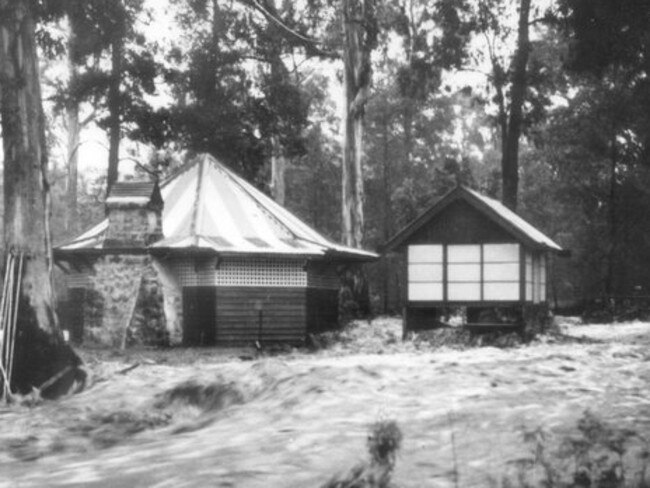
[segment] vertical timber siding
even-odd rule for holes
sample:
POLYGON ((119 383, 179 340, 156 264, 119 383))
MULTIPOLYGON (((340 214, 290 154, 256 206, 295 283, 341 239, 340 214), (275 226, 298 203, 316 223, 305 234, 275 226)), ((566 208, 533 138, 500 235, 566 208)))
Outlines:
POLYGON ((335 266, 330 263, 310 263, 307 273, 306 306, 307 313, 306 324, 306 332, 309 334, 315 334, 326 331, 336 329, 339 324, 339 297, 340 279, 335 266))
POLYGON ((306 288, 256 287, 229 287, 219 286, 217 290, 217 326, 216 340, 219 345, 252 343, 259 340, 263 343, 278 342, 300 344, 304 342, 306 317, 306 288), (261 335, 260 332, 260 312, 261 314, 261 335))
POLYGON ((334 329, 338 327, 338 289, 328 289, 308 288, 306 292, 307 324, 307 333, 314 334, 334 329))

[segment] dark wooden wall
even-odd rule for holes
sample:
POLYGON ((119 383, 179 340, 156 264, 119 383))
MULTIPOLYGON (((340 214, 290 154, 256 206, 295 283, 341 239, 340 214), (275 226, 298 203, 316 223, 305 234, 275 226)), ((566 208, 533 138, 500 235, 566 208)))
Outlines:
POLYGON ((498 225, 487 218, 467 202, 460 200, 452 203, 437 216, 421 228, 404 243, 405 246, 412 244, 438 244, 442 243, 453 244, 472 244, 489 243, 510 242, 514 239, 498 225))
POLYGON ((307 316, 306 311, 306 299, 305 288, 255 287, 217 287, 217 297, 216 344, 221 345, 250 344, 260 339, 262 343, 277 342, 300 344, 304 342, 307 316), (260 327, 260 312, 261 314, 261 334, 259 333, 260 327))
POLYGON ((307 323, 307 332, 313 334, 335 329, 338 327, 338 290, 331 289, 307 288, 306 293, 307 323))
POLYGON ((404 329, 407 331, 415 331, 428 330, 440 326, 440 321, 442 309, 438 307, 417 308, 407 307, 405 310, 405 315, 403 318, 404 322, 404 329))

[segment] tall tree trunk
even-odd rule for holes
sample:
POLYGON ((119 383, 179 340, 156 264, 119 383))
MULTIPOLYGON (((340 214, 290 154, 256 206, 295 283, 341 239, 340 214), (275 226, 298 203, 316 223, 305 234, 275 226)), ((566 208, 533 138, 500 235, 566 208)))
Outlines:
MULTIPOLYGON (((391 236, 393 224, 392 219, 392 204, 391 193, 392 189, 391 178, 391 164, 389 152, 389 134, 390 114, 384 112, 381 120, 382 124, 382 191, 383 195, 382 204, 382 211, 383 215, 382 226, 382 241, 387 243, 391 236)), ((389 297, 390 289, 390 274, 391 268, 388 255, 382 255, 381 260, 383 314, 389 313, 390 301, 389 297)), ((407 153, 406 157, 410 158, 410 153, 407 153)))
MULTIPOLYGON (((79 104, 71 95, 66 105, 67 131, 67 206, 65 227, 68 234, 72 236, 78 229, 78 209, 77 205, 78 183, 78 152, 80 141, 80 135, 79 104)), ((76 66, 74 60, 74 55, 77 39, 75 33, 71 32, 68 44, 68 61, 69 85, 73 86, 78 75, 76 66)), ((70 24, 72 30, 72 20, 70 24)))
POLYGON ((365 107, 367 102, 371 78, 370 54, 376 42, 376 31, 374 5, 374 0, 343 0, 343 23, 344 45, 343 53, 345 106, 343 122, 344 130, 342 172, 342 210, 343 236, 346 244, 352 246, 361 246, 363 242, 364 226, 364 193, 362 164, 364 152, 363 144, 365 107))
POLYGON ((111 78, 108 96, 109 122, 109 152, 107 182, 107 194, 109 193, 114 183, 117 181, 119 173, 119 153, 121 134, 121 89, 123 46, 124 40, 122 34, 116 33, 111 45, 111 78))
MULTIPOLYGON (((72 369, 79 365, 79 359, 64 343, 55 312, 51 277, 52 261, 49 222, 49 186, 47 178, 47 161, 44 120, 42 107, 35 36, 35 22, 31 11, 32 1, 0 0, 0 114, 2 121, 4 160, 4 188, 5 192, 4 237, 5 250, 25 253, 25 259, 18 304, 17 332, 12 387, 23 393, 39 386, 64 368, 72 369)), ((68 375, 66 381, 74 379, 68 375)))
MULTIPOLYGON (((343 28, 344 46, 343 50, 345 107, 343 121, 344 132, 342 170, 342 232, 345 244, 358 248, 363 245, 364 225, 363 144, 365 107, 367 103, 371 79, 371 64, 370 55, 376 44, 377 32, 375 16, 375 0, 343 0, 343 28)), ((356 314, 367 317, 370 313, 370 305, 368 281, 361 267, 351 267, 343 275, 343 288, 350 290, 356 314)))
POLYGON ((516 210, 519 178, 518 173, 518 163, 519 141, 521 133, 523 106, 527 84, 526 73, 530 50, 529 33, 529 17, 531 0, 521 0, 519 14, 517 47, 512 66, 512 77, 511 99, 507 135, 502 148, 502 202, 512 210, 516 210))
POLYGON ((605 283, 605 291, 608 297, 612 297, 615 291, 614 282, 617 249, 618 229, 617 198, 617 178, 618 150, 616 138, 616 130, 613 129, 610 145, 610 177, 609 200, 609 243, 607 257, 607 269, 605 283))
POLYGON ((79 219, 78 206, 78 149, 80 142, 80 134, 79 107, 77 103, 70 102, 66 108, 67 126, 68 133, 67 142, 67 157, 68 161, 67 176, 67 201, 66 224, 66 231, 71 235, 75 233, 78 229, 78 223, 79 219))
POLYGON ((284 206, 286 191, 285 184, 286 158, 284 153, 284 149, 281 144, 277 135, 272 137, 271 177, 271 192, 274 199, 280 205, 284 206))

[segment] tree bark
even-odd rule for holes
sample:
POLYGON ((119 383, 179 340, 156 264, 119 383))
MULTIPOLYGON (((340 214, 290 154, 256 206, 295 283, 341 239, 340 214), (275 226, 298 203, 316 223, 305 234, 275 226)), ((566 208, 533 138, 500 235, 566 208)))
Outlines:
POLYGON ((286 193, 285 179, 286 163, 286 157, 278 136, 272 136, 271 175, 271 192, 274 199, 280 205, 284 206, 286 193))
POLYGON ((517 47, 512 66, 512 81, 510 107, 507 134, 502 149, 502 202, 512 210, 516 210, 517 204, 519 176, 518 171, 518 162, 519 142, 521 131, 523 108, 527 83, 526 71, 530 51, 529 32, 529 17, 531 0, 521 0, 519 14, 517 47))
POLYGON ((343 51, 345 107, 343 121, 342 199, 342 213, 343 235, 345 243, 350 246, 361 246, 363 242, 364 228, 364 209, 363 160, 364 150, 363 143, 365 106, 367 102, 371 78, 370 54, 376 42, 376 32, 373 0, 343 0, 343 23, 344 47, 343 51))
MULTIPOLYGON (((363 246, 364 228, 364 199, 363 164, 364 148, 363 144, 365 107, 367 103, 371 79, 371 64, 370 55, 375 46, 377 35, 374 0, 343 0, 343 29, 344 45, 343 50, 345 107, 343 121, 342 200, 342 232, 345 244, 354 247, 363 246)), ((343 275, 343 296, 349 288, 357 316, 366 316, 370 315, 370 306, 368 281, 361 266, 351 266, 343 275)))
POLYGON ((612 131, 610 146, 610 172, 609 205, 609 243, 607 257, 607 270, 605 280, 605 292, 609 300, 614 295, 615 289, 615 277, 618 231, 618 223, 617 200, 618 196, 617 187, 617 180, 618 150, 617 143, 616 130, 615 127, 612 131))
POLYGON ((111 46, 111 78, 108 96, 109 122, 109 152, 107 182, 107 194, 109 193, 114 183, 118 180, 119 172, 119 153, 121 134, 121 89, 123 46, 124 40, 121 33, 115 33, 111 46))
MULTIPOLYGON (((80 140, 79 102, 69 95, 66 107, 67 129, 67 205, 66 220, 65 224, 67 233, 72 236, 78 229, 78 208, 77 204, 78 184, 78 152, 80 140)), ((77 77, 77 70, 74 59, 75 46, 77 39, 72 26, 72 21, 70 21, 71 34, 68 44, 68 60, 69 86, 73 86, 77 77)))
MULTIPOLYGON (((47 178, 47 157, 35 35, 35 23, 31 9, 32 3, 26 0, 0 0, 0 112, 3 133, 5 209, 4 218, 4 244, 6 252, 24 253, 25 259, 18 303, 17 334, 13 367, 12 388, 20 392, 28 392, 41 385, 64 367, 75 369, 80 363, 79 358, 64 343, 55 312, 51 277, 52 261, 49 222, 49 184, 47 178)), ((74 380, 74 375, 56 382, 59 387, 74 380)))
MULTIPOLYGON (((383 216, 382 223, 382 241, 387 243, 392 235, 393 230, 392 213, 392 201, 391 197, 392 187, 391 164, 389 152, 389 134, 390 114, 385 110, 381 118, 382 127, 382 189, 384 197, 382 203, 383 216)), ((384 314, 388 314, 390 303, 389 297, 390 289, 390 272, 391 268, 388 256, 382 254, 381 261, 382 291, 382 308, 384 314)), ((406 155, 407 163, 410 158, 410 151, 406 155)))
POLYGON ((70 103, 66 109, 67 125, 67 157, 68 161, 67 176, 67 201, 66 224, 66 230, 69 235, 74 234, 78 229, 79 214, 78 211, 78 150, 80 139, 79 106, 75 103, 70 103))

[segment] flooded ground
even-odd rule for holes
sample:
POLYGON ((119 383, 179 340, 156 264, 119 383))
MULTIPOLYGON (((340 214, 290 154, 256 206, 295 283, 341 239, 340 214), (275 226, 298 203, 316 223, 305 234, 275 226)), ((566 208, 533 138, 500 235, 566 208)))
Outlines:
POLYGON ((296 351, 259 359, 250 351, 183 351, 111 353, 83 352, 93 373, 92 385, 83 393, 54 402, 0 408, 0 487, 86 486, 109 487, 151 486, 158 487, 318 487, 337 472, 345 472, 364 458, 368 426, 379 419, 396 419, 403 433, 403 443, 392 480, 399 487, 501 486, 515 465, 532 450, 523 434, 542 431, 549 446, 574 433, 578 422, 587 410, 602 421, 641 434, 650 433, 650 323, 581 326, 567 320, 562 331, 581 340, 545 338, 526 346, 504 349, 487 347, 459 350, 430 348, 413 342, 401 343, 398 319, 378 319, 374 324, 361 324, 345 343, 314 353, 296 351), (177 401, 168 393, 180 384, 189 385, 191 401, 177 401))

